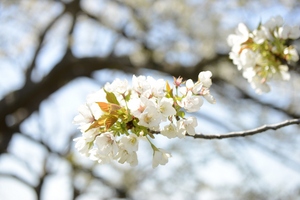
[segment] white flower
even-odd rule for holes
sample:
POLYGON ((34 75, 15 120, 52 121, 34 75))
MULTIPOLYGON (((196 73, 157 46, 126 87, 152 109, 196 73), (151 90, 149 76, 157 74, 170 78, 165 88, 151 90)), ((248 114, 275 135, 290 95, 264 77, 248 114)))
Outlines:
POLYGON ((238 69, 239 70, 243 69, 243 66, 240 59, 240 55, 239 52, 235 52, 233 49, 229 54, 229 58, 232 59, 234 65, 236 65, 238 69))
POLYGON ((252 51, 253 50, 247 49, 245 49, 241 52, 240 57, 241 63, 243 67, 243 69, 248 68, 253 68, 255 67, 258 56, 257 53, 252 51))
MULTIPOLYGON (((178 105, 190 112, 196 111, 202 106, 203 102, 202 96, 211 102, 215 102, 213 98, 209 93, 209 88, 212 84, 211 79, 212 74, 209 70, 198 74, 198 80, 195 84, 190 78, 186 83, 186 87, 179 88, 183 95, 174 94, 171 98, 167 92, 170 92, 163 79, 156 80, 151 77, 139 76, 140 77, 133 76, 132 81, 132 88, 128 88, 128 82, 117 79, 111 83, 107 83, 102 89, 87 96, 86 104, 79 107, 79 114, 74 118, 73 123, 77 124, 82 133, 81 137, 74 139, 76 143, 75 148, 82 154, 99 163, 107 163, 112 160, 116 160, 120 163, 129 163, 132 167, 138 164, 137 156, 139 137, 149 134, 145 129, 152 131, 159 131, 165 136, 169 138, 177 137, 182 138, 187 134, 193 135, 195 132, 194 128, 198 125, 195 119, 190 117, 186 119, 176 120, 183 117, 182 113, 177 114, 178 105), (115 107, 121 112, 113 112, 109 113, 107 105, 115 96, 121 105, 115 107), (108 122, 106 127, 102 126, 104 122, 108 122), (115 118, 118 123, 114 123, 115 118), (113 119, 109 118, 111 115, 113 119)), ((171 155, 162 149, 157 148, 149 141, 153 149, 153 167, 166 164, 171 155)))
POLYGON ((256 90, 254 91, 259 94, 266 93, 270 91, 270 88, 268 84, 267 86, 267 83, 262 81, 262 78, 258 77, 260 76, 257 76, 255 71, 254 68, 247 68, 243 73, 244 78, 246 78, 251 85, 252 88, 256 90))
POLYGON ((178 121, 177 122, 177 126, 179 130, 183 132, 182 134, 185 135, 187 132, 190 135, 194 135, 196 134, 195 129, 195 128, 198 124, 197 125, 197 121, 195 117, 189 117, 186 119, 182 119, 178 121))
POLYGON ((198 81, 198 82, 195 83, 193 88, 192 89, 193 94, 197 95, 201 94, 203 89, 205 88, 203 84, 203 83, 198 81))
POLYGON ((96 147, 94 148, 89 151, 90 155, 89 157, 91 160, 96 161, 101 164, 110 162, 117 154, 119 150, 118 146, 113 135, 109 132, 104 132, 106 133, 103 133, 99 136, 97 136, 94 142, 94 143, 96 147))
POLYGON ((161 130, 161 134, 169 138, 169 139, 177 137, 182 138, 185 136, 182 134, 182 130, 180 133, 178 130, 176 125, 172 123, 169 124, 164 126, 165 127, 161 130))
POLYGON ((75 117, 73 121, 74 124, 79 125, 90 123, 91 123, 95 120, 93 115, 89 107, 85 104, 83 105, 81 105, 78 109, 78 110, 80 114, 76 116, 75 117))
POLYGON ((116 79, 111 83, 106 83, 104 87, 106 91, 111 92, 115 92, 120 94, 124 94, 128 89, 128 82, 127 80, 121 81, 121 80, 117 78, 118 79, 116 79))
POLYGON ((124 164, 125 162, 129 163, 132 167, 137 165, 138 163, 137 157, 137 153, 134 151, 133 150, 130 154, 127 150, 123 149, 124 150, 119 150, 119 151, 116 157, 115 158, 119 163, 124 164))
POLYGON ((253 32, 253 36, 252 34, 253 40, 256 44, 262 44, 264 41, 269 39, 270 40, 272 39, 272 35, 271 35, 269 30, 266 27, 262 26, 261 25, 260 29, 255 29, 253 32))
POLYGON ((119 141, 119 150, 115 158, 118 162, 122 164, 126 162, 130 164, 132 166, 136 166, 138 163, 136 151, 138 150, 138 137, 134 134, 129 134, 131 135, 121 137, 121 138, 119 141))
POLYGON ((173 99, 164 97, 163 98, 158 100, 157 106, 158 108, 158 113, 159 111, 162 115, 162 116, 166 118, 172 115, 175 115, 176 113, 176 111, 174 107, 173 108, 173 103, 174 103, 173 99))
POLYGON ((287 80, 285 81, 290 80, 290 75, 288 71, 289 69, 287 65, 280 65, 279 68, 282 81, 283 80, 287 80))
POLYGON ((283 18, 280 16, 275 16, 277 17, 273 17, 263 24, 263 26, 272 31, 273 30, 277 27, 279 27, 283 25, 283 18))
POLYGON ((279 27, 277 32, 276 30, 274 34, 276 36, 274 37, 285 39, 289 38, 288 37, 289 32, 291 27, 287 25, 286 25, 282 27, 279 27))
POLYGON ((86 142, 90 142, 94 141, 95 137, 99 134, 99 132, 98 128, 94 128, 90 129, 89 130, 90 124, 86 124, 79 127, 79 129, 80 129, 82 133, 82 137, 83 137, 88 141, 86 142))
POLYGON ((209 103, 213 104, 217 103, 216 102, 215 98, 211 95, 209 89, 205 88, 202 90, 202 94, 203 96, 209 103))
POLYGON ((97 148, 93 148, 95 149, 91 149, 89 152, 90 154, 89 158, 93 161, 96 161, 101 164, 109 163, 112 159, 111 156, 106 155, 102 154, 100 154, 98 149, 97 148))
POLYGON ((212 74, 211 71, 202 71, 204 72, 200 72, 198 76, 198 81, 201 82, 202 82, 203 86, 206 86, 204 87, 208 88, 212 85, 212 81, 211 78, 212 74))
POLYGON ((166 82, 162 79, 155 80, 155 79, 149 76, 147 77, 147 81, 151 86, 151 94, 156 97, 159 98, 163 98, 161 97, 165 96, 165 92, 164 89, 165 91, 166 82))
MULTIPOLYGON (((239 70, 243 70, 243 75, 255 90, 258 93, 268 92, 270 88, 266 82, 272 79, 277 78, 287 80, 291 77, 286 67, 283 62, 287 60, 287 64, 291 61, 296 62, 299 60, 299 56, 295 48, 292 46, 287 47, 286 42, 287 39, 296 39, 300 37, 300 30, 299 26, 295 26, 283 25, 283 19, 281 16, 277 16, 270 19, 263 24, 260 24, 257 29, 250 33, 245 25, 239 24, 236 33, 228 36, 228 44, 232 47, 229 56, 232 60, 239 70), (251 39, 246 40, 247 36, 251 39)), ((209 101, 214 102, 212 97, 208 92, 205 98, 209 101)))
POLYGON ((256 73, 254 69, 255 68, 246 68, 248 69, 244 69, 243 73, 243 77, 247 79, 249 83, 250 81, 251 83, 251 79, 252 80, 255 75, 256 77, 256 73))
POLYGON ((179 87, 179 90, 180 94, 185 95, 186 95, 188 91, 189 91, 187 87, 179 87))
POLYGON ((284 25, 286 26, 280 27, 278 28, 278 32, 275 32, 274 35, 279 38, 286 39, 295 39, 299 38, 300 34, 300 31, 299 26, 294 26, 292 27, 288 25, 284 25))
POLYGON ((232 47, 237 45, 240 46, 240 44, 241 44, 247 41, 249 37, 249 31, 245 24, 241 23, 238 26, 237 30, 236 28, 236 34, 230 34, 227 39, 228 44, 232 47))
POLYGON ((99 119, 103 114, 103 112, 100 108, 98 104, 95 102, 107 102, 106 95, 106 94, 103 89, 102 89, 98 91, 88 95, 87 98, 87 102, 86 102, 95 119, 99 119))
POLYGON ((144 96, 148 98, 150 98, 150 96, 161 97, 163 97, 165 94, 164 90, 165 88, 166 82, 162 79, 155 80, 154 78, 150 76, 146 77, 144 76, 140 76, 136 77, 134 74, 132 80, 133 90, 135 91, 142 96, 144 96))
POLYGON ((203 101, 201 97, 200 96, 196 96, 190 91, 188 91, 187 95, 180 101, 178 103, 179 106, 184 108, 188 112, 194 112, 198 111, 203 104, 203 101))
POLYGON ((291 28, 289 32, 288 37, 288 38, 293 39, 294 39, 294 40, 299 38, 300 36, 300 30, 299 26, 295 26, 291 27, 291 28))
POLYGON ((254 76, 251 81, 250 83, 253 89, 254 88, 256 92, 256 93, 260 94, 269 92, 270 91, 270 87, 269 86, 266 82, 262 82, 261 78, 257 76, 254 76))
POLYGON ((212 73, 209 71, 203 71, 198 74, 198 80, 195 84, 191 85, 193 94, 200 95, 198 94, 203 95, 203 91, 208 89, 212 84, 212 80, 211 79, 212 73))
POLYGON ((294 62, 297 62, 299 60, 299 56, 296 49, 291 46, 289 47, 288 47, 284 49, 284 54, 289 56, 288 60, 290 60, 294 62))
POLYGON ((193 86, 194 88, 194 84, 193 80, 189 79, 186 81, 186 85, 185 83, 187 91, 190 90, 192 90, 193 86))
POLYGON ((89 156, 89 150, 91 146, 91 143, 87 141, 84 137, 77 137, 79 138, 74 138, 76 139, 72 140, 76 142, 75 147, 78 151, 81 154, 85 156, 89 156))
POLYGON ((137 151, 138 149, 138 138, 136 134, 131 134, 127 136, 126 135, 121 137, 121 139, 119 141, 119 147, 127 151, 128 153, 132 153, 133 151, 137 151))
POLYGON ((160 148, 154 150, 152 165, 153 168, 157 167, 159 165, 164 165, 169 162, 168 161, 168 160, 171 156, 171 154, 160 148))
MULTIPOLYGON (((106 83, 104 87, 105 91, 113 93, 116 97, 118 101, 121 106, 125 106, 126 104, 124 99, 124 95, 127 95, 129 90, 128 85, 128 81, 126 80, 123 81, 119 79, 115 79, 112 83, 106 83)), ((105 96, 106 98, 106 93, 105 96)))
POLYGON ((144 110, 145 108, 145 106, 141 99, 142 98, 131 98, 128 102, 127 104, 131 114, 136 117, 139 117, 144 110))
POLYGON ((78 130, 79 128, 82 133, 83 138, 88 142, 89 142, 93 141, 98 132, 97 128, 89 129, 89 128, 91 125, 95 120, 90 108, 88 108, 90 107, 86 104, 79 106, 79 110, 78 108, 80 114, 74 117, 73 123, 79 125, 78 130))
POLYGON ((132 82, 132 86, 133 90, 134 90, 141 95, 144 95, 145 97, 149 97, 151 93, 151 86, 148 81, 147 81, 145 76, 141 76, 135 77, 137 76, 133 75, 132 82))
POLYGON ((148 106, 139 117, 139 121, 138 124, 145 127, 150 128, 152 130, 158 130, 159 128, 159 124, 161 123, 162 119, 162 114, 157 111, 156 107, 152 106, 148 106))
POLYGON ((88 95, 87 98, 87 104, 98 102, 107 102, 106 98, 106 94, 104 90, 103 89, 103 88, 95 92, 88 95))
POLYGON ((152 107, 156 108, 156 103, 155 105, 154 99, 151 99, 151 100, 143 96, 139 97, 141 98, 134 98, 130 99, 128 103, 128 107, 132 115, 138 118, 139 118, 144 111, 147 107, 152 107))

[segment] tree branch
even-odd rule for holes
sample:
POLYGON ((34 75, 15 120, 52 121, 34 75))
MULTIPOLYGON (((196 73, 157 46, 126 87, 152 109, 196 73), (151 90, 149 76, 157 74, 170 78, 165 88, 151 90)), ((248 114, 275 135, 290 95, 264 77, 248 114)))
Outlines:
POLYGON ((46 35, 48 32, 53 26, 65 13, 65 11, 63 11, 55 17, 53 19, 44 29, 40 34, 38 38, 38 44, 35 50, 32 60, 31 64, 30 64, 25 73, 26 80, 27 82, 31 82, 31 74, 36 64, 37 57, 39 54, 43 46, 46 35))
POLYGON ((215 134, 211 135, 201 134, 197 134, 193 136, 191 135, 187 135, 196 139, 200 138, 203 139, 223 139, 227 138, 244 137, 253 135, 264 132, 268 130, 275 130, 294 124, 300 124, 300 118, 298 119, 293 119, 284 121, 279 123, 267 125, 264 125, 260 127, 254 129, 243 131, 236 132, 232 132, 225 134, 215 134))

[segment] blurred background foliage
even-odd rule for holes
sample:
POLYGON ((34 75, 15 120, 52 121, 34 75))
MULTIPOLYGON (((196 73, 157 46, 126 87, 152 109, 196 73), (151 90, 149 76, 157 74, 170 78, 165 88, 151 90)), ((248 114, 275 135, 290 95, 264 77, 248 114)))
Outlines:
MULTIPOLYGON (((116 163, 98 165, 79 155, 74 149, 73 138, 79 136, 79 132, 71 122, 77 111, 77 107, 85 101, 85 96, 117 78, 131 80, 132 74, 147 75, 172 81, 172 76, 196 79, 199 72, 203 70, 211 70, 213 74, 213 84, 211 92, 217 100, 217 105, 205 104, 197 114, 198 120, 198 132, 212 134, 251 129, 262 125, 300 117, 299 99, 300 79, 300 63, 291 66, 291 82, 272 82, 272 91, 268 94, 260 96, 254 93, 248 84, 228 58, 229 47, 226 42, 227 35, 232 33, 239 22, 243 22, 252 29, 272 16, 281 15, 287 24, 300 25, 300 2, 296 0, 265 0, 255 1, 235 0, 229 1, 213 0, 46 0, 1 0, 0 5, 0 192, 1 199, 63 199, 91 200, 96 199, 282 199, 297 199, 300 195, 300 146, 299 126, 294 125, 275 131, 268 131, 251 137, 216 140, 208 140, 187 138, 170 140, 157 136, 156 145, 171 151, 173 156, 167 165, 152 169, 151 164, 152 156, 148 146, 142 142, 139 151, 139 166, 134 168, 116 163)), ((293 42, 299 51, 300 46, 298 40, 293 42)))

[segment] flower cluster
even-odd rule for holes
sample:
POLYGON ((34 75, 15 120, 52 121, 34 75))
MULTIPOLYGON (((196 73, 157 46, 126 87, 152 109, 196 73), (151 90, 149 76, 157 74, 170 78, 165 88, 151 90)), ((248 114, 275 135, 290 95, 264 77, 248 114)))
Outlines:
POLYGON ((267 81, 273 78, 278 78, 284 80, 289 80, 290 76, 288 70, 288 63, 298 61, 298 54, 294 46, 287 46, 287 40, 292 39, 292 40, 297 39, 300 35, 300 31, 299 26, 292 27, 285 24, 284 26, 282 17, 278 16, 273 18, 272 18, 265 23, 258 26, 254 31, 250 32, 244 24, 240 23, 236 30, 236 34, 232 34, 228 36, 228 43, 232 48, 229 55, 233 62, 237 66, 239 70, 243 70, 243 76, 250 82, 252 87, 256 90, 257 93, 269 92, 270 89, 267 83, 267 81))
POLYGON ((199 110, 203 103, 203 97, 211 103, 215 103, 214 99, 210 93, 209 89, 212 83, 211 79, 212 73, 209 71, 199 73, 198 81, 194 83, 191 79, 183 82, 181 77, 175 78, 173 87, 166 81, 162 79, 156 80, 149 76, 133 76, 132 81, 132 86, 131 88, 126 80, 117 79, 111 83, 107 83, 102 89, 88 96, 85 104, 79 107, 79 114, 75 117, 73 122, 78 126, 83 136, 73 139, 76 143, 75 148, 82 154, 99 163, 106 163, 112 160, 116 160, 120 163, 129 163, 132 167, 138 164, 137 154, 139 141, 140 138, 146 138, 153 150, 153 159, 152 166, 155 167, 166 164, 172 155, 161 148, 157 148, 152 142, 150 138, 154 139, 155 134, 160 133, 169 138, 173 138, 177 137, 182 138, 186 135, 195 135, 195 129, 197 122, 195 117, 185 117, 185 112, 194 112, 199 110))

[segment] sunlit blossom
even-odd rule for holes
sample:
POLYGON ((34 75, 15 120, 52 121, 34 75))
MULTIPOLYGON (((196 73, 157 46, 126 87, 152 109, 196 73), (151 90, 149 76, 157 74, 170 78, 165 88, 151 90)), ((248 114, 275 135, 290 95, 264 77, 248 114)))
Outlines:
POLYGON ((288 46, 287 39, 296 39, 300 37, 300 30, 299 26, 293 26, 285 25, 281 16, 276 16, 263 23, 259 24, 257 28, 250 33, 248 29, 244 24, 239 24, 236 30, 236 34, 229 35, 227 40, 230 47, 232 47, 229 56, 238 69, 243 71, 243 75, 258 94, 269 92, 270 88, 268 82, 273 79, 277 79, 288 80, 290 76, 287 68, 282 66, 292 62, 297 62, 299 59, 298 53, 293 45, 288 46))
POLYGON ((184 82, 180 76, 174 83, 175 87, 171 86, 168 82, 162 79, 157 80, 150 76, 133 76, 132 81, 132 86, 131 88, 126 80, 117 79, 110 83, 106 83, 104 87, 88 96, 85 104, 79 107, 79 114, 74 118, 73 123, 77 125, 82 134, 81 137, 75 138, 75 147, 79 153, 101 164, 108 163, 114 160, 122 164, 127 163, 131 166, 136 166, 138 162, 137 154, 140 138, 146 138, 149 142, 153 150, 153 159, 152 166, 165 165, 171 156, 171 154, 162 149, 156 147, 150 140, 155 139, 155 134, 160 134, 168 138, 183 138, 186 134, 191 135, 195 135, 195 128, 198 124, 193 117, 185 117, 185 112, 197 112, 203 104, 203 98, 211 103, 215 103, 214 97, 210 94, 209 89, 212 83, 211 79, 212 75, 211 71, 199 72, 198 79, 195 83, 190 79, 184 82))
POLYGON ((168 161, 168 160, 171 156, 171 154, 160 148, 159 148, 154 151, 153 156, 152 167, 155 168, 159 165, 164 165, 169 162, 168 161))

